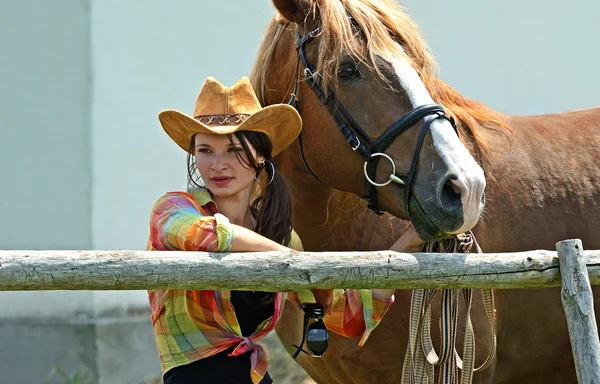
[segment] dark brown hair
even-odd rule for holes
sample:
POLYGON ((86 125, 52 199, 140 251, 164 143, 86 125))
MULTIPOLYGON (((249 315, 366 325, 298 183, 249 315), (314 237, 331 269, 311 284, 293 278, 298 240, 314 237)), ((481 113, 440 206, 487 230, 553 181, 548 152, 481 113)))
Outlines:
MULTIPOLYGON (((253 168, 256 172, 257 178, 263 170, 266 174, 266 185, 262 186, 257 197, 251 204, 252 209, 257 212, 255 232, 276 242, 285 245, 289 243, 291 237, 292 223, 292 207, 289 189, 284 179, 275 168, 272 158, 272 143, 266 134, 253 131, 238 131, 234 133, 243 149, 246 157, 242 157, 240 153, 236 152, 237 159, 244 165, 253 168), (250 145, 256 150, 257 155, 265 158, 265 164, 258 164, 250 149, 250 145)), ((193 135, 190 144, 190 148, 187 157, 188 186, 205 187, 201 182, 194 155, 195 144, 193 135)), ((233 144, 233 135, 228 135, 229 140, 233 144)))

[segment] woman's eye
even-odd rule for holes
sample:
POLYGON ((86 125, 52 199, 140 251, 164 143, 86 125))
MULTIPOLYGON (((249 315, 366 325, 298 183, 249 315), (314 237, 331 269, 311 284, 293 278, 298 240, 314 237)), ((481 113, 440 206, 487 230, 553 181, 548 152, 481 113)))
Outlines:
POLYGON ((202 153, 207 154, 212 152, 208 149, 206 148, 200 148, 199 150, 198 148, 198 153, 202 153))
POLYGON ((228 152, 238 152, 242 151, 242 148, 238 147, 232 147, 228 149, 228 152))
POLYGON ((345 63, 340 65, 338 76, 343 79, 349 79, 355 77, 360 77, 360 73, 359 73, 357 65, 353 63, 345 63))

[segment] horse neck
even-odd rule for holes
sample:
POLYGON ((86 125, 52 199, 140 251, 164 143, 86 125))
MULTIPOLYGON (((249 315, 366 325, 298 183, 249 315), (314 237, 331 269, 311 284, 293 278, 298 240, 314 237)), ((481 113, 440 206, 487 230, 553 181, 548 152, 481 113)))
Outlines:
POLYGON ((276 158, 278 166, 288 183, 292 197, 294 210, 293 223, 295 231, 300 235, 305 249, 315 251, 332 251, 387 249, 394 243, 409 223, 389 215, 377 216, 366 207, 366 202, 356 195, 336 189, 317 180, 305 169, 300 157, 297 144, 293 144, 276 158))

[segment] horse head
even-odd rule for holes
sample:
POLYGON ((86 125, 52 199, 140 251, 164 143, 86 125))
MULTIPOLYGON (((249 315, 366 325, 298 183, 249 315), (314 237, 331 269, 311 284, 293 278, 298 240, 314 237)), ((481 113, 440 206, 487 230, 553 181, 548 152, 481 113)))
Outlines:
POLYGON ((400 218, 411 220, 423 240, 433 240, 469 230, 476 224, 483 210, 485 182, 484 172, 459 138, 454 120, 441 105, 435 104, 430 89, 433 83, 428 83, 430 57, 419 38, 417 26, 404 14, 386 15, 399 7, 383 9, 381 0, 345 0, 327 1, 305 0, 272 0, 281 17, 274 19, 264 39, 252 77, 257 93, 265 105, 288 100, 300 110, 304 126, 297 148, 288 150, 299 169, 327 185, 365 197, 371 209, 378 213, 386 211, 400 218))

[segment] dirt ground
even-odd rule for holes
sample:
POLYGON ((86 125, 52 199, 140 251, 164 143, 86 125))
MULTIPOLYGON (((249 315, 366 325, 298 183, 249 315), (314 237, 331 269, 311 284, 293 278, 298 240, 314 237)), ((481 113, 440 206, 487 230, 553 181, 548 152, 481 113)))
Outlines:
POLYGON ((263 339, 269 351, 270 361, 268 370, 275 384, 317 384, 304 371, 285 350, 277 337, 275 332, 272 332, 263 339))

